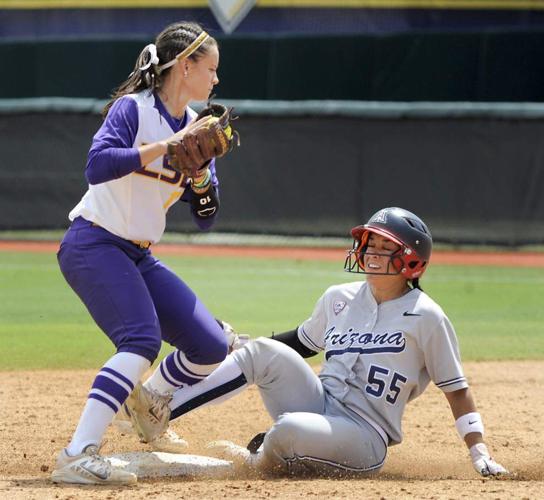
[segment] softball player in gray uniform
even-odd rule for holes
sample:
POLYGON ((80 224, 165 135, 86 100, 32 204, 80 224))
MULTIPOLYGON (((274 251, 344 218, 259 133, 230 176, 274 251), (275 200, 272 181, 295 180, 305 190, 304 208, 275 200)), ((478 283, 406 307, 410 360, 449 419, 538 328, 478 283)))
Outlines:
POLYGON ((366 281, 348 283, 330 287, 318 301, 311 316, 296 329, 274 337, 259 339, 234 352, 204 381, 176 392, 170 405, 172 419, 204 404, 218 402, 237 393, 249 384, 256 384, 274 423, 269 431, 245 448, 226 441, 213 443, 209 449, 250 466, 286 470, 293 474, 318 473, 329 475, 366 473, 379 470, 384 463, 388 446, 402 442, 401 420, 406 404, 421 394, 431 381, 445 393, 455 419, 457 430, 469 449, 474 468, 483 476, 506 474, 507 470, 492 459, 483 441, 483 422, 477 411, 462 369, 456 335, 448 318, 440 307, 419 288, 419 279, 428 266, 432 245, 431 235, 425 224, 415 214, 399 208, 386 208, 373 215, 367 224, 353 228, 354 245, 346 260, 346 271, 366 274, 366 281), (324 350, 325 358, 321 373, 317 376, 303 358, 324 350))

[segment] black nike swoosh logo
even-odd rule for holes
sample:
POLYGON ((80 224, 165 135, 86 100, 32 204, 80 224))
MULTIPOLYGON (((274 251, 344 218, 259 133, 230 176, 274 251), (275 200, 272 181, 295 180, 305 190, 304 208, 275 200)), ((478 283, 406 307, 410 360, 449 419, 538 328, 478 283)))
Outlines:
POLYGON ((160 422, 160 418, 157 415, 153 409, 149 409, 148 412, 151 416, 153 418, 158 422, 160 422))
POLYGON ((421 316, 421 314, 411 313, 410 313, 407 311, 403 313, 403 316, 421 316))
POLYGON ((93 476, 101 480, 106 481, 109 477, 107 473, 101 473, 97 471, 94 471, 86 466, 86 463, 80 465, 81 468, 92 476, 93 476))
POLYGON ((468 424, 471 425, 477 422, 478 421, 469 421, 468 424))

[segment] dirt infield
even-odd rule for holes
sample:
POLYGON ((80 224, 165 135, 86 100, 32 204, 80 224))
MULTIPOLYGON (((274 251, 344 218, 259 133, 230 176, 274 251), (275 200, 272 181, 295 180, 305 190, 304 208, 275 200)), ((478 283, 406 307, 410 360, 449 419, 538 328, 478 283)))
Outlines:
MULTIPOLYGON (((442 393, 433 387, 409 406, 404 420, 405 442, 391 449, 384 470, 374 478, 351 480, 308 480, 282 479, 266 480, 248 477, 219 479, 194 479, 182 478, 142 481, 132 487, 78 487, 53 485, 49 478, 55 455, 68 440, 75 426, 89 387, 95 374, 91 371, 0 372, 0 498, 19 499, 92 499, 233 498, 349 498, 382 499, 402 498, 435 499, 483 498, 496 499, 544 499, 544 362, 466 363, 465 369, 486 424, 487 441, 496 459, 517 473, 517 478, 497 481, 480 479, 472 469, 466 450, 455 433, 452 417, 442 393)), ((252 388, 223 405, 201 409, 173 423, 173 428, 191 442, 189 453, 204 454, 202 447, 207 441, 227 438, 244 444, 256 433, 266 429, 270 422, 256 390, 252 388)), ((132 436, 122 436, 111 428, 102 452, 107 453, 147 449, 132 436)))
MULTIPOLYGON (((288 247, 213 245, 159 244, 151 248, 158 255, 176 255, 183 256, 188 255, 234 257, 242 257, 276 259, 321 260, 342 261, 346 256, 346 250, 337 248, 288 247)), ((432 259, 433 264, 460 265, 482 265, 532 267, 544 267, 544 252, 487 252, 461 251, 455 252, 438 250, 433 252, 432 259)), ((58 248, 58 242, 28 241, 0 241, 0 251, 11 251, 38 252, 43 253, 56 252, 58 248)))
MULTIPOLYGON (((142 481, 131 487, 78 487, 53 485, 49 479, 56 453, 70 439, 95 372, 87 370, 71 371, 0 372, 0 498, 19 499, 165 499, 272 498, 457 499, 461 498, 518 499, 543 499, 544 492, 544 361, 465 363, 465 369, 486 425, 486 439, 495 458, 518 475, 514 479, 488 480, 480 478, 473 470, 466 450, 456 434, 447 402, 440 391, 433 387, 408 407, 404 421, 405 442, 390 449, 386 464, 380 474, 372 478, 352 480, 327 480, 267 479, 244 477, 219 479, 187 478, 142 481)), ((254 387, 225 404, 200 410, 174 422, 173 427, 191 443, 188 453, 205 454, 203 447, 206 442, 216 439, 229 439, 244 444, 256 433, 266 429, 270 422, 254 387)), ((154 250, 158 255, 210 255, 327 260, 342 261, 345 250, 335 249, 170 245, 157 245, 154 250)), ((433 263, 457 265, 506 265, 544 267, 544 253, 455 253, 438 251, 433 254, 433 263)), ((122 436, 113 429, 109 429, 103 450, 106 454, 147 449, 132 436, 122 436)), ((55 252, 59 244, 36 242, 0 242, 0 251, 55 252)))

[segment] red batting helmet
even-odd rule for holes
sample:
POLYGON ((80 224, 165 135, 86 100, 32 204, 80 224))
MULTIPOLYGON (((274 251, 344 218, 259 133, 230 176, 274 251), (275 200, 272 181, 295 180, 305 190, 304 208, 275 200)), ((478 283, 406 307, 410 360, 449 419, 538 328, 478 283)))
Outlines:
POLYGON ((432 247, 432 238, 430 232, 424 222, 413 213, 398 207, 389 207, 381 210, 374 214, 365 225, 354 227, 351 231, 354 241, 353 248, 348 254, 345 265, 345 270, 349 272, 366 273, 363 257, 367 250, 369 234, 373 232, 389 239, 402 247, 390 256, 392 269, 390 273, 389 265, 387 272, 381 274, 401 274, 409 280, 421 277, 425 271, 431 255, 432 247))

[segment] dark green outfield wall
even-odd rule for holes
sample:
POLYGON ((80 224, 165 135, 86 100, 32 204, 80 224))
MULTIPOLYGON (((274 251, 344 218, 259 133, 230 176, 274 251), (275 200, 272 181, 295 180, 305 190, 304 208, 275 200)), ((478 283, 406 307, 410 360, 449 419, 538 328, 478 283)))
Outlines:
MULTIPOLYGON (((429 224, 436 241, 455 243, 481 243, 507 245, 544 244, 544 105, 514 106, 408 106, 394 103, 377 107, 355 103, 343 104, 315 101, 313 108, 295 103, 255 103, 251 105, 231 101, 241 118, 235 124, 241 135, 241 147, 217 161, 222 207, 214 231, 300 235, 346 236, 348 229, 360 223, 383 206, 401 206, 416 212, 429 224)), ((62 228, 68 225, 67 215, 86 190, 84 171, 87 153, 94 133, 101 123, 98 111, 103 103, 34 103, 34 109, 12 102, 9 109, 0 103, 0 230, 62 228)), ((175 204, 168 216, 168 231, 196 232, 186 203, 175 204)))
MULTIPOLYGON (((224 99, 250 99, 291 100, 318 99, 399 101, 544 101, 544 31, 529 32, 432 33, 378 36, 300 36, 282 37, 251 35, 220 38, 221 50, 220 84, 217 88, 218 97, 224 99)), ((2 65, 0 84, 0 98, 56 96, 105 98, 132 70, 135 59, 149 39, 138 38, 127 40, 96 39, 90 40, 0 42, 0 58, 2 65)))

